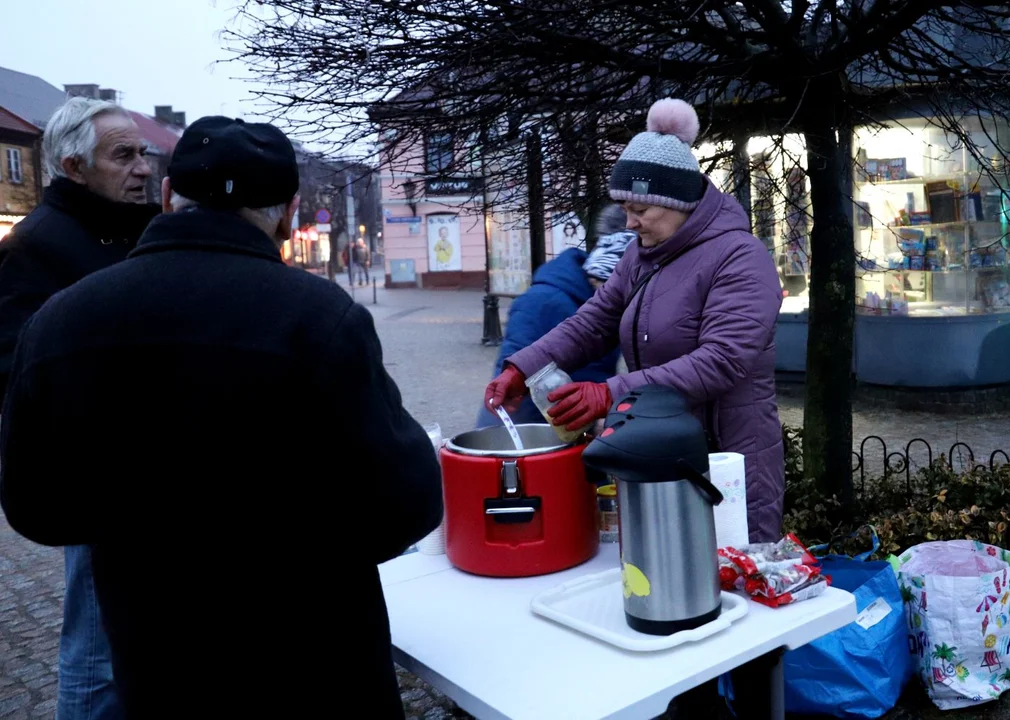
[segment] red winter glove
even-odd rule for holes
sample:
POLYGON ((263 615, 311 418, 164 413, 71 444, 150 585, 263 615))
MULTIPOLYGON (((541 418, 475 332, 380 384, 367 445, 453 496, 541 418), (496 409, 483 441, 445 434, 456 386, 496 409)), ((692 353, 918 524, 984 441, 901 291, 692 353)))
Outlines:
POLYGON ((526 393, 525 375, 512 365, 507 365, 504 369, 487 387, 485 393, 485 405, 493 411, 498 405, 503 405, 507 411, 515 411, 526 393))
POLYGON ((566 430, 571 431, 580 430, 599 418, 605 417, 613 403, 607 383, 579 382, 566 385, 548 394, 548 400, 555 404, 547 411, 555 425, 564 425, 566 430))

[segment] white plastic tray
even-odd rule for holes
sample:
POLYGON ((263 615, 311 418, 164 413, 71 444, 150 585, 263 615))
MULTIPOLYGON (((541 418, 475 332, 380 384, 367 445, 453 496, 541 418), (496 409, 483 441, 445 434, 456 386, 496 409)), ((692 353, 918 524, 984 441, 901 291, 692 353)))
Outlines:
POLYGON ((746 598, 722 591, 722 612, 716 620, 694 629, 679 632, 669 636, 656 636, 637 632, 627 625, 624 612, 621 572, 619 567, 602 572, 584 576, 542 592, 533 598, 530 608, 534 613, 623 649, 639 652, 648 652, 668 649, 684 643, 698 641, 730 627, 731 623, 745 616, 749 612, 746 598))

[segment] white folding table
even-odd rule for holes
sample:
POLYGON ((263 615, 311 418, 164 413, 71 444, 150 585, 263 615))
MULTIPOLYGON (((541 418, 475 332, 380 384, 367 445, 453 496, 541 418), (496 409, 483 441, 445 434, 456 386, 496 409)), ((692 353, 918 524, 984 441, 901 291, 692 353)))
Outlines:
MULTIPOLYGON (((639 653, 622 650, 534 614, 529 605, 536 594, 579 576, 618 567, 617 545, 608 544, 589 562, 564 572, 530 578, 502 579, 479 577, 452 568, 446 556, 406 555, 380 565, 380 574, 390 618, 394 660, 453 699, 460 707, 480 719, 536 720, 618 718, 653 718, 663 713, 673 698, 727 672, 798 647, 848 624, 857 616, 852 594, 832 588, 817 598, 772 610, 751 601, 748 615, 725 630, 705 640, 658 652, 639 653)), ((781 663, 769 663, 773 695, 781 695, 781 663)), ((780 707, 771 710, 773 717, 782 714, 780 707)))

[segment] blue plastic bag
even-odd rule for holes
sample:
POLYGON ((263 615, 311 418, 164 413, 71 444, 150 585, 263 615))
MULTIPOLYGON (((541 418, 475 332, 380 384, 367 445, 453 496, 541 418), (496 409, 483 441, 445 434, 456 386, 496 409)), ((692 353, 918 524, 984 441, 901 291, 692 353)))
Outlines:
MULTIPOLYGON (((856 621, 785 655, 784 662, 786 710, 792 713, 821 714, 842 718, 878 718, 893 708, 915 670, 908 650, 903 601, 893 569, 887 561, 866 561, 880 545, 874 531, 872 550, 853 557, 828 555, 820 559, 823 573, 832 577, 832 586, 854 593, 859 615, 856 621)), ((823 548, 809 548, 815 553, 823 548)))

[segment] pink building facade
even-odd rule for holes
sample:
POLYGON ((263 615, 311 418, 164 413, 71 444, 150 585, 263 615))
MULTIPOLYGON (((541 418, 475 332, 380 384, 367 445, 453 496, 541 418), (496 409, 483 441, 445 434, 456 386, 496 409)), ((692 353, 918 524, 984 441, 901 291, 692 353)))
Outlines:
MULTIPOLYGON (((457 288, 484 289, 488 280, 488 264, 490 259, 491 293, 505 295, 519 295, 530 283, 529 234, 522 219, 499 210, 484 212, 484 179, 479 163, 473 163, 467 173, 459 173, 451 179, 434 179, 460 153, 466 154, 467 148, 454 147, 448 135, 429 136, 423 146, 399 153, 396 158, 383 156, 380 169, 386 287, 457 288)), ((547 230, 546 255, 549 261, 566 247, 584 245, 584 233, 575 217, 547 216, 545 220, 547 230)))
POLYGON ((402 154, 394 159, 384 158, 380 171, 383 220, 383 244, 387 287, 458 288, 484 288, 486 280, 487 252, 482 198, 483 192, 481 178, 475 175, 450 181, 436 181, 428 178, 442 165, 447 165, 452 159, 452 145, 433 146, 437 138, 426 147, 402 154))

